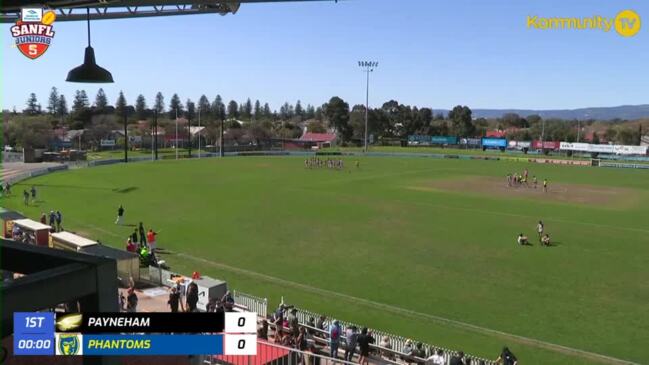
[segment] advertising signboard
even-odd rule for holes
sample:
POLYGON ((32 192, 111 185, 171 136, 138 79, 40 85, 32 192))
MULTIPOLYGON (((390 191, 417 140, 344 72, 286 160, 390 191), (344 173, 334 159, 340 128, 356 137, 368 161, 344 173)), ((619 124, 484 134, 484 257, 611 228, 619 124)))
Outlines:
POLYGON ((508 144, 507 139, 503 138, 482 138, 481 143, 483 147, 490 148, 506 148, 508 144))

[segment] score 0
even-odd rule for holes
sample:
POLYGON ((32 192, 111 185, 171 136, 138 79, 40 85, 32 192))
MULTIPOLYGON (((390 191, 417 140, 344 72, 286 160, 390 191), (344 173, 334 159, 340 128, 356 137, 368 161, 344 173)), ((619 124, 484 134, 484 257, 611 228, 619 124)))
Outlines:
POLYGON ((225 317, 224 355, 256 355, 257 350, 256 337, 257 317, 256 313, 248 312, 226 312, 225 317))

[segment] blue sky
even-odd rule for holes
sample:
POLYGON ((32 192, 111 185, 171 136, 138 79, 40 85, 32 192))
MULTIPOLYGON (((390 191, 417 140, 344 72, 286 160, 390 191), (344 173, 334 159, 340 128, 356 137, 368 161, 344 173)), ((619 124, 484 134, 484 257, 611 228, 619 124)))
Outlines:
MULTIPOLYGON (((204 93, 211 101, 218 92, 226 100, 244 101, 248 97, 270 103, 272 108, 278 108, 285 101, 319 105, 336 94, 352 104, 365 103, 365 77, 356 64, 359 59, 379 60, 379 68, 372 74, 370 104, 378 105, 391 98, 405 104, 442 108, 463 104, 475 108, 530 108, 543 109, 649 103, 649 1, 557 0, 348 0, 344 1, 265 4, 243 4, 236 15, 207 15, 96 21, 91 23, 93 44, 99 64, 112 72, 116 83, 102 85, 112 104, 122 89, 130 103, 142 92, 150 106, 157 91, 161 91, 167 102, 176 91, 184 102, 188 97, 195 101, 204 93), (637 36, 627 38, 597 30, 532 30, 526 28, 526 17, 530 15, 567 17, 614 16, 623 9, 634 9, 645 22, 637 36)), ((34 61, 27 59, 14 47, 8 24, 2 25, 2 107, 22 109, 30 92, 35 92, 44 107, 51 87, 56 86, 71 101, 75 89, 85 89, 93 101, 99 85, 65 83, 67 71, 81 63, 86 42, 84 22, 54 22, 56 34, 52 45, 45 55, 34 61)))

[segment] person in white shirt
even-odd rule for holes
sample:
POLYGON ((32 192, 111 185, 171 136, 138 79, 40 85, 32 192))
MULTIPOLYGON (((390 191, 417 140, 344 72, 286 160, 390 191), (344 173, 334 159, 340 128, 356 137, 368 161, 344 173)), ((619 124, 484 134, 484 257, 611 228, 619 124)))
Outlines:
POLYGON ((439 348, 436 353, 429 357, 426 362, 426 365, 445 365, 445 360, 443 355, 443 351, 439 348))
POLYGON ((539 221, 537 225, 537 232, 539 236, 539 238, 540 240, 542 236, 544 231, 544 225, 542 221, 539 221))
POLYGON ((528 242, 528 237, 523 235, 524 234, 520 233, 517 239, 517 243, 520 245, 526 245, 530 242, 528 242))

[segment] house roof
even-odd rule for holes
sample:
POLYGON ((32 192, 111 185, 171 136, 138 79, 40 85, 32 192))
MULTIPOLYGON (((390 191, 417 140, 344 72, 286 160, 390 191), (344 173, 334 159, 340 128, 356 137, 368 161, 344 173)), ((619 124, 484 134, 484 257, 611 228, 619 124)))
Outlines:
POLYGON ((333 133, 318 133, 306 132, 301 136, 300 140, 306 141, 317 142, 331 142, 335 140, 337 136, 333 133))

